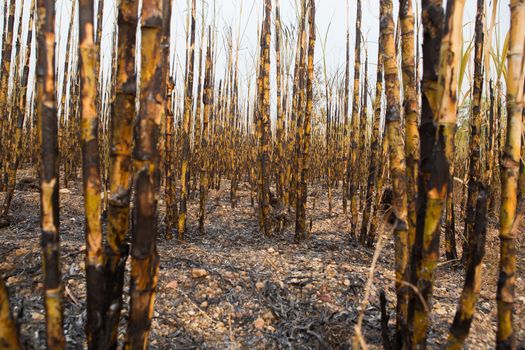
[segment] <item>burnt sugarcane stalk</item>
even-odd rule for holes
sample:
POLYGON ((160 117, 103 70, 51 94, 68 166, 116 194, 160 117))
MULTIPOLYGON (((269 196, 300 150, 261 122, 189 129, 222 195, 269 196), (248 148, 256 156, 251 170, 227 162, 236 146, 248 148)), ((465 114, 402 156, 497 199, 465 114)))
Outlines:
POLYGON ((516 224, 518 184, 522 128, 522 116, 524 105, 524 71, 523 66, 525 27, 525 0, 512 0, 510 4, 511 18, 507 64, 507 121, 506 140, 500 164, 501 178, 501 192, 500 225, 499 235, 500 239, 500 255, 499 276, 497 292, 498 322, 496 345, 496 349, 516 349, 516 342, 513 324, 514 287, 516 282, 516 252, 515 239, 517 232, 516 224))
POLYGON ((65 349, 65 341, 63 329, 63 317, 62 308, 63 302, 59 255, 59 176, 57 114, 55 91, 55 39, 54 30, 55 18, 54 1, 37 0, 38 16, 37 36, 38 40, 38 67, 37 71, 38 87, 37 95, 39 119, 39 136, 41 148, 40 175, 41 225, 41 240, 44 288, 44 301, 46 316, 47 348, 52 349, 65 349))
POLYGON ((82 160, 85 216, 86 228, 86 258, 87 316, 86 335, 89 349, 99 349, 103 343, 104 318, 104 301, 105 297, 104 282, 104 269, 103 242, 101 216, 101 193, 102 189, 100 174, 98 133, 99 119, 97 114, 96 105, 97 92, 96 51, 94 43, 94 30, 93 21, 94 17, 93 0, 80 0, 79 46, 80 50, 79 62, 80 66, 80 92, 81 98, 80 111, 82 122, 82 160))
POLYGON ((5 163, 7 161, 6 152, 5 152, 8 148, 8 142, 9 138, 7 133, 8 117, 8 107, 9 103, 8 99, 9 91, 9 80, 11 69, 11 63, 13 36, 15 17, 16 0, 11 0, 8 7, 7 2, 4 3, 4 8, 8 14, 4 20, 4 24, 7 28, 2 47, 2 62, 0 84, 0 168, 1 175, 0 182, 0 190, 4 191, 4 189, 7 184, 7 179, 4 178, 5 163), (7 25, 5 19, 7 19, 7 25))
POLYGON ((346 62, 345 67, 344 90, 343 114, 344 118, 343 133, 342 138, 343 148, 342 153, 343 151, 342 191, 342 196, 343 212, 347 214, 349 183, 349 175, 348 170, 350 165, 351 149, 350 145, 347 141, 348 135, 350 132, 350 121, 348 113, 349 88, 350 72, 350 39, 349 28, 347 28, 346 39, 346 62))
POLYGON ((385 87, 387 102, 385 121, 386 125, 386 135, 389 146, 389 163, 394 197, 393 202, 393 209, 396 220, 394 224, 395 250, 396 290, 397 297, 396 340, 401 349, 407 335, 408 292, 403 283, 406 279, 406 270, 408 263, 408 252, 407 209, 405 153, 401 131, 401 119, 400 90, 395 50, 394 33, 394 26, 392 14, 392 0, 381 0, 380 12, 381 16, 381 24, 380 28, 385 72, 385 87))
POLYGON ((206 52, 204 90, 203 99, 204 108, 203 115, 203 120, 201 144, 201 150, 202 154, 201 161, 199 199, 199 230, 204 233, 205 215, 205 209, 206 199, 209 183, 209 175, 208 175, 210 164, 209 158, 210 156, 210 152, 208 139, 209 127, 209 121, 212 109, 213 99, 213 56, 211 40, 211 29, 210 27, 208 39, 208 47, 206 52))
POLYGON ((405 120, 405 150, 406 156, 407 190, 408 218, 409 240, 410 250, 414 243, 416 227, 416 204, 417 184, 419 153, 418 109, 415 68, 414 43, 414 18, 411 0, 402 0, 400 3, 399 14, 401 29, 401 40, 403 89, 404 95, 403 105, 405 120))
POLYGON ((464 343, 468 335, 475 311, 475 307, 481 288, 483 268, 482 262, 485 252, 485 245, 487 229, 487 194, 482 185, 477 188, 478 196, 475 211, 475 221, 472 239, 472 243, 469 247, 470 251, 469 255, 470 257, 466 273, 465 282, 453 323, 450 329, 447 342, 446 349, 451 350, 460 350, 464 348, 464 343))
POLYGON ((158 280, 159 258, 156 245, 157 233, 157 197, 159 192, 160 182, 158 139, 160 131, 161 117, 164 111, 165 95, 163 68, 167 58, 162 56, 161 40, 163 28, 163 0, 145 0, 142 5, 141 22, 141 36, 140 103, 138 115, 135 121, 134 129, 135 145, 133 151, 134 185, 136 192, 133 209, 132 222, 131 271, 130 293, 131 297, 126 344, 125 349, 146 349, 148 345, 148 339, 154 307, 155 294, 158 280))
POLYGON ((358 205, 359 195, 358 190, 359 174, 357 158, 358 156, 358 144, 365 133, 359 127, 360 74, 361 58, 361 44, 362 38, 361 29, 362 11, 361 0, 357 0, 356 17, 355 49, 354 78, 352 111, 352 115, 350 135, 350 162, 348 171, 349 193, 351 201, 350 207, 351 209, 351 228, 350 233, 352 237, 357 237, 358 209, 358 205))
POLYGON ((178 239, 182 241, 185 237, 187 221, 187 204, 189 192, 190 168, 190 158, 191 144, 190 146, 191 132, 190 128, 191 122, 191 117, 193 102, 194 63, 195 59, 195 54, 194 49, 195 43, 196 1, 192 0, 191 19, 190 40, 187 44, 185 88, 184 105, 184 110, 181 140, 182 144, 181 179, 180 204, 180 209, 178 217, 178 239))
MULTIPOLYGON (((421 119, 419 128, 420 142, 420 159, 418 177, 418 188, 416 222, 416 234, 410 258, 410 283, 417 284, 418 279, 417 270, 422 258, 423 246, 423 232, 425 224, 425 213, 427 205, 427 199, 426 192, 432 169, 432 157, 436 133, 435 121, 437 117, 438 101, 438 79, 439 61, 444 19, 444 12, 441 0, 422 0, 423 45, 423 74, 421 84, 421 119)), ((408 321, 410 336, 413 337, 414 327, 414 315, 416 309, 423 310, 425 306, 414 292, 410 296, 408 321)))
POLYGON ((20 159, 22 155, 23 128, 26 116, 30 109, 26 104, 29 75, 29 70, 31 47, 32 42, 33 24, 35 9, 35 0, 31 1, 27 36, 26 43, 27 50, 25 56, 20 79, 18 82, 18 92, 15 97, 15 102, 12 110, 16 112, 16 128, 14 131, 13 146, 11 149, 12 158, 8 160, 8 175, 7 192, 5 196, 0 217, 7 218, 15 189, 17 171, 20 159))
POLYGON ((61 123, 68 123, 64 127, 63 133, 66 135, 62 137, 62 149, 64 150, 64 154, 61 158, 64 165, 64 187, 68 189, 69 180, 72 178, 71 173, 71 160, 74 148, 72 144, 74 139, 72 130, 72 126, 74 123, 74 117, 68 116, 67 112, 71 113, 71 109, 67 110, 70 105, 69 104, 73 98, 72 93, 67 99, 68 83, 71 93, 74 82, 73 72, 74 74, 74 58, 72 54, 73 41, 74 37, 74 26, 76 23, 76 9, 77 1, 74 1, 72 7, 68 32, 67 34, 66 55, 64 66, 64 76, 62 84, 62 88, 60 105, 61 117, 61 123))
POLYGON ((417 349, 425 348, 429 321, 434 280, 434 273, 439 257, 439 249, 441 218, 445 204, 450 176, 450 171, 454 156, 454 140, 456 129, 457 114, 458 73, 460 54, 461 35, 464 4, 464 0, 448 0, 445 23, 441 45, 438 88, 437 97, 436 141, 433 152, 431 173, 426 192, 426 203, 422 241, 422 259, 416 270, 418 279, 417 284, 426 306, 415 308, 413 323, 414 329, 413 346, 417 349))
POLYGON ((9 297, 7 289, 2 277, 0 277, 0 344, 2 345, 2 349, 9 350, 17 350, 21 349, 21 346, 18 334, 18 332, 15 320, 12 315, 10 306, 9 301, 9 297))
MULTIPOLYGON (((163 68, 166 81, 166 96, 164 116, 165 117, 164 128, 164 149, 165 191, 165 196, 166 210, 165 223, 166 227, 165 236, 167 240, 173 239, 173 231, 175 226, 178 221, 178 208, 176 200, 176 178, 175 143, 174 106, 173 102, 175 83, 171 70, 171 59, 168 59, 163 68)), ((164 24, 162 36, 163 53, 163 57, 169 57, 170 46, 171 12, 171 4, 170 0, 164 0, 163 4, 164 16, 164 24)))
POLYGON ((283 105, 282 88, 283 82, 281 50, 282 34, 280 11, 280 5, 279 0, 276 1, 275 16, 275 44, 276 66, 276 79, 277 99, 276 106, 277 110, 276 131, 276 151, 275 160, 276 180, 277 198, 282 206, 283 205, 285 182, 285 148, 285 130, 284 119, 285 113, 283 109, 283 105))
MULTIPOLYGON (((381 50, 378 50, 378 58, 376 82, 376 93, 374 103, 374 112, 371 142, 371 150, 370 163, 368 173, 367 185, 365 199, 365 207, 363 213, 363 217, 361 225, 360 236, 361 242, 366 242, 370 244, 374 242, 374 232, 368 231, 368 227, 372 213, 372 208, 373 190, 377 181, 377 172, 379 164, 379 155, 381 142, 380 137, 381 102, 382 101, 383 85, 383 56, 381 50)), ((381 38, 379 38, 379 43, 381 43, 381 38)))
POLYGON ((115 98, 111 110, 111 132, 110 147, 108 216, 107 237, 105 251, 106 258, 105 265, 106 301, 105 309, 106 321, 105 346, 109 349, 115 349, 118 344, 118 328, 122 306, 122 294, 124 281, 125 265, 128 255, 129 247, 126 241, 129 231, 130 206, 132 177, 131 156, 133 137, 133 122, 135 115, 136 83, 135 62, 135 44, 137 24, 138 0, 124 0, 119 4, 118 13, 118 51, 115 91, 115 98))
POLYGON ((165 235, 167 240, 173 239, 173 231, 175 226, 178 221, 178 208, 176 200, 176 170, 175 147, 175 131, 174 108, 173 100, 175 84, 174 78, 172 78, 168 69, 166 73, 168 75, 166 83, 166 101, 165 112, 166 116, 165 135, 165 151, 166 195, 166 215, 165 217, 166 231, 165 235))
MULTIPOLYGON (((300 49, 296 54, 300 54, 299 62, 300 66, 298 71, 297 86, 297 105, 296 118, 296 129, 294 162, 296 165, 296 172, 295 176, 296 182, 296 199, 295 197, 296 211, 295 238, 296 242, 306 238, 305 204, 303 200, 301 177, 303 171, 304 163, 303 152, 305 132, 305 96, 306 74, 306 66, 307 38, 306 28, 299 37, 300 43, 300 49)), ((302 13, 305 18, 301 20, 306 20, 307 14, 307 0, 302 1, 302 13)))
POLYGON ((265 17, 264 15, 263 29, 261 33, 260 51, 259 94, 258 112, 259 116, 258 138, 259 142, 258 149, 258 181, 259 223, 260 231, 268 236, 272 234, 272 228, 270 206, 270 179, 269 175, 270 159, 270 141, 271 137, 270 118, 270 52, 271 28, 271 0, 265 0, 264 5, 265 17))
POLYGON ((313 108, 313 91, 315 42, 316 38, 315 29, 315 2, 312 0, 309 3, 309 15, 308 19, 309 29, 309 38, 308 42, 306 76, 299 79, 306 79, 306 84, 305 88, 306 92, 306 106, 304 114, 303 129, 301 133, 301 139, 297 140, 299 153, 298 156, 299 166, 297 199, 296 200, 296 223, 295 240, 301 240, 306 238, 306 219, 307 187, 307 179, 309 167, 308 165, 310 152, 311 138, 311 124, 313 108))
POLYGON ((472 239, 476 215, 475 211, 478 194, 478 188, 481 184, 480 179, 482 172, 480 143, 482 119, 482 110, 481 110, 483 86, 483 54, 484 32, 484 0, 477 0, 477 9, 475 29, 474 70, 474 78, 472 96, 472 109, 471 114, 469 148, 470 157, 468 189, 466 210, 465 227, 465 235, 466 239, 462 257, 464 263, 468 263, 469 258, 468 253, 471 250, 467 247, 473 243, 472 239))

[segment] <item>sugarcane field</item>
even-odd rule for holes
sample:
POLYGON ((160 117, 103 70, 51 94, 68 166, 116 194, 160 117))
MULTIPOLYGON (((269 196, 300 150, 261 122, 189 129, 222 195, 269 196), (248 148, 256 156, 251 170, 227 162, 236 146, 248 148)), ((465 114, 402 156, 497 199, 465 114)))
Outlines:
POLYGON ((1 0, 0 15, 0 350, 43 349, 133 350, 140 349, 244 349, 525 350, 525 52, 525 0, 1 0))

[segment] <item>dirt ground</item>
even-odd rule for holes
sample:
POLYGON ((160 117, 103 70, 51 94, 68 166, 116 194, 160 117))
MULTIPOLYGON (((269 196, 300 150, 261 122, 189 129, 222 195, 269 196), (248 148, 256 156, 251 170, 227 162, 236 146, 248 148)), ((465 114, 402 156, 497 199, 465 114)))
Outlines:
MULTIPOLYGON (((335 193, 334 210, 330 217, 325 193, 319 192, 315 213, 308 207, 313 225, 310 239, 302 244, 293 244, 293 226, 285 228, 284 232, 268 239, 258 233, 257 215, 250 205, 250 194, 246 187, 241 187, 237 209, 231 209, 229 202, 229 185, 224 182, 221 191, 211 191, 207 207, 206 234, 199 234, 197 223, 197 201, 192 199, 189 209, 189 235, 187 244, 164 240, 162 224, 157 247, 161 258, 159 284, 150 339, 151 349, 349 349, 374 250, 359 245, 350 238, 348 220, 342 212, 339 193, 335 193)), ((43 349, 45 338, 40 249, 39 244, 39 197, 37 184, 28 172, 21 172, 10 216, 10 225, 0 230, 0 273, 7 282, 14 311, 20 325, 21 335, 27 349, 43 349)), ((80 349, 84 347, 85 304, 83 211, 81 186, 79 181, 69 188, 61 190, 61 262, 64 285, 65 327, 68 349, 80 349)), ((496 220, 492 219, 487 241, 482 290, 468 341, 468 349, 489 349, 494 347, 496 324, 496 288, 499 248, 496 220)), ((455 263, 447 263, 442 259, 438 268, 434 294, 429 347, 436 350, 445 342, 463 283, 464 270, 455 263)), ((390 328, 394 328, 393 240, 389 236, 379 259, 363 324, 363 332, 370 349, 381 349, 379 298, 379 289, 386 289, 389 302, 390 328)), ((522 233, 517 242, 518 264, 515 311, 515 325, 518 347, 525 348, 525 239, 522 233)), ((121 335, 123 340, 129 298, 127 285, 121 335)), ((163 202, 161 198, 159 220, 163 220, 163 202)))

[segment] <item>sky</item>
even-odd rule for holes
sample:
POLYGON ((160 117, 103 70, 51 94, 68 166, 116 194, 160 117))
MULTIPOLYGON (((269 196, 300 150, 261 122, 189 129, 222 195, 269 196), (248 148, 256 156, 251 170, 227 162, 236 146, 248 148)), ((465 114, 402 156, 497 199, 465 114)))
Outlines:
MULTIPOLYGON (((353 66, 354 58, 356 0, 316 0, 316 24, 317 30, 316 65, 323 65, 323 54, 325 54, 329 73, 344 69, 346 44, 345 40, 347 27, 350 33, 350 61, 353 66), (327 45, 324 53, 322 46, 327 45)), ((226 26, 232 26, 235 39, 240 26, 241 35, 240 68, 246 79, 253 79, 254 71, 254 56, 258 47, 257 29, 262 17, 262 0, 217 0, 215 5, 217 16, 217 30, 224 33, 226 26)), ((363 14, 362 25, 362 32, 365 43, 365 49, 368 53, 370 67, 368 74, 373 81, 375 74, 375 65, 377 61, 377 44, 379 28, 379 0, 363 0, 362 5, 363 14)), ((181 76, 184 65, 185 33, 184 27, 187 10, 187 0, 176 0, 173 20, 177 62, 177 75, 181 76)), ((476 0, 466 0, 464 19, 464 37, 465 45, 473 38, 476 7, 476 0)), ((281 12, 283 26, 288 25, 296 26, 297 0, 280 0, 281 12)), ((508 0, 499 0, 500 13, 498 17, 501 33, 506 33, 510 22, 509 17, 508 0)), ((207 17, 207 23, 213 23, 213 2, 207 1, 209 5, 207 17)), ((490 14, 493 0, 487 0, 488 13, 487 20, 490 21, 490 14)), ((394 19, 398 11, 398 1, 394 1, 394 19)), ((419 1, 414 1, 414 11, 419 11, 419 1)), ((201 12, 201 2, 197 0, 197 9, 201 12)), ((273 67, 276 58, 272 56, 273 67)), ((224 48, 221 56, 224 58, 224 48)))
MULTIPOLYGON (((239 68, 241 88, 249 82, 253 85, 255 69, 254 63, 258 44, 258 29, 262 16, 262 0, 205 0, 204 15, 206 26, 213 25, 219 40, 217 63, 217 79, 221 78, 226 64, 226 51, 224 45, 227 29, 231 28, 235 47, 239 41, 239 68)), ((349 28, 351 46, 350 59, 353 65, 354 55, 356 0, 316 0, 316 12, 317 41, 315 61, 316 66, 322 66, 324 55, 329 75, 343 69, 345 60, 346 33, 349 28)), ((186 20, 189 4, 189 0, 173 0, 172 25, 172 54, 175 58, 174 73, 179 89, 182 88, 185 61, 186 20)), ((370 67, 368 73, 371 81, 369 85, 372 89, 375 76, 375 66, 377 59, 377 44, 379 21, 379 0, 363 0, 362 32, 365 44, 363 51, 368 53, 370 67)), ((66 42, 72 5, 72 0, 56 0, 56 16, 58 81, 62 81, 66 42)), ((103 79, 108 76, 111 61, 112 41, 115 19, 115 0, 104 0, 104 10, 102 42, 103 79)), ((494 43, 498 40, 500 47, 509 26, 509 0, 500 0, 495 33, 494 43)), ((476 0, 466 0, 464 19, 464 47, 473 39, 476 5, 476 0)), ((297 27, 297 0, 280 0, 283 27, 297 27)), ((196 49, 200 47, 201 20, 203 1, 197 0, 197 22, 196 49)), ((24 4, 23 35, 27 32, 28 9, 31 0, 22 0, 24 4)), ((486 21, 490 22, 490 15, 494 0, 486 0, 487 13, 486 21)), ((5 7, 0 7, 2 14, 0 21, 0 27, 3 28, 5 19, 5 7)), ((272 69, 275 69, 275 54, 273 50, 273 32, 272 34, 272 69)), ((394 18, 397 19, 398 1, 394 0, 394 18)), ((419 1, 413 1, 414 12, 419 13, 419 1)), ((21 7, 17 6, 17 19, 20 13, 21 7)), ((15 23, 15 33, 18 26, 18 19, 15 23)), ((246 95, 248 91, 241 91, 241 95, 246 95)), ((79 35, 75 29, 74 36, 79 35)), ((5 0, 0 6, 5 6, 5 0)))

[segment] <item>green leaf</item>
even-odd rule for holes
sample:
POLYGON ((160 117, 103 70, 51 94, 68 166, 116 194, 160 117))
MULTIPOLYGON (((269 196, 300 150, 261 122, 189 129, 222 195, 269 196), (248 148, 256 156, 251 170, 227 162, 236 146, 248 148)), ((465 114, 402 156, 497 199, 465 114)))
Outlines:
MULTIPOLYGON (((462 91, 462 86, 465 73, 466 69, 470 56, 470 54, 473 48, 473 39, 472 39, 464 52, 462 52, 461 63, 460 68, 459 79, 458 83, 459 91, 462 91)), ((462 50, 463 51, 463 47, 462 50)))

